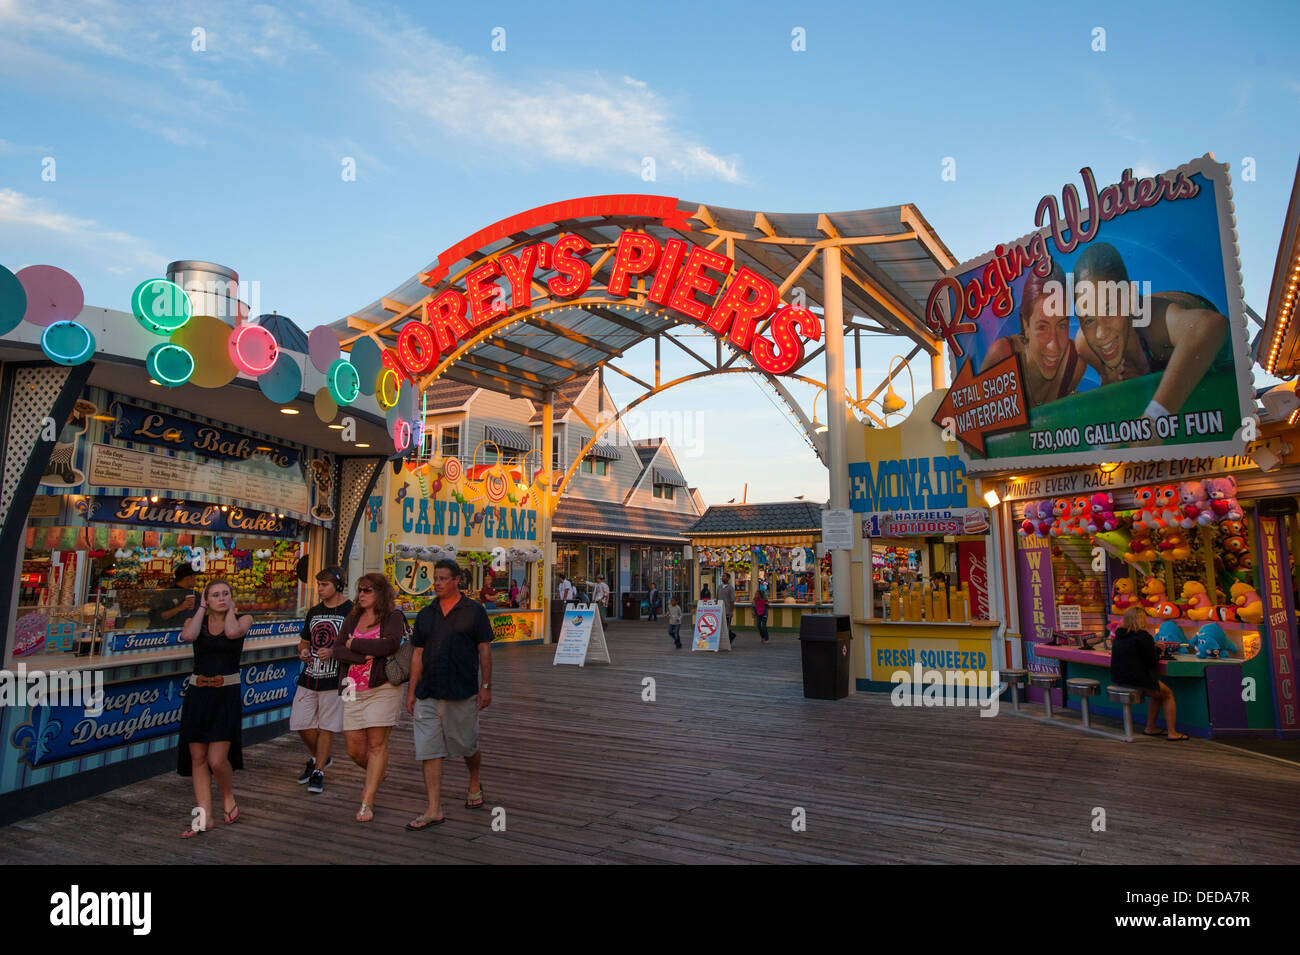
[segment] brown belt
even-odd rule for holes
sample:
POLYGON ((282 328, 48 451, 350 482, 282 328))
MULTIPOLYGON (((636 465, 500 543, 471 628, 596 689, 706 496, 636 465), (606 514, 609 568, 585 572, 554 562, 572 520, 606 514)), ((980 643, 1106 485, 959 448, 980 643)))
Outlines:
POLYGON ((190 679, 190 684, 199 687, 221 687, 240 683, 240 675, 236 673, 223 675, 213 676, 204 676, 195 674, 191 674, 190 679))

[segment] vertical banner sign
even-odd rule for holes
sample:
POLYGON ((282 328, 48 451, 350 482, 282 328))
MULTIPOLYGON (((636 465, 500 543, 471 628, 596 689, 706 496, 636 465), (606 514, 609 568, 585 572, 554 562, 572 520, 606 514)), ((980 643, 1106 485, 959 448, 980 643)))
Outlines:
POLYGON ((1021 629, 1025 645, 1027 669, 1032 672, 1058 674, 1059 670, 1056 659, 1038 657, 1034 652, 1035 645, 1052 642, 1055 625, 1055 602, 1053 578, 1050 556, 1051 539, 1034 536, 1021 539, 1017 555, 1021 629))
POLYGON ((954 382, 932 419, 953 429, 970 471, 1236 455, 1244 451, 1243 417, 1253 408, 1252 359, 1241 296, 1228 167, 1205 156, 1165 173, 1138 177, 1126 169, 1117 183, 1099 185, 1089 167, 1080 170, 1081 189, 1073 183, 1039 201, 1032 220, 1037 230, 953 269, 933 286, 926 305, 927 326, 946 340, 954 382))
POLYGON ((1279 730, 1290 731, 1300 730, 1295 669, 1296 664, 1294 623, 1295 615, 1289 578, 1291 565, 1286 535, 1282 533, 1279 517, 1258 516, 1256 521, 1257 533, 1257 549, 1266 615, 1263 622, 1269 647, 1279 730))
POLYGON ((986 545, 982 542, 957 542, 959 580, 968 584, 970 596, 970 612, 972 618, 986 620, 990 618, 989 584, 986 545))

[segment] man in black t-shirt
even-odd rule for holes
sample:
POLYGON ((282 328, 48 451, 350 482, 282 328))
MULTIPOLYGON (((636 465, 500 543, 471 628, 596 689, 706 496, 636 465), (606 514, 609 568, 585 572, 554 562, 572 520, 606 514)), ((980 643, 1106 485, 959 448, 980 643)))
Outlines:
POLYGON ((180 629, 196 611, 199 605, 199 598, 195 589, 198 574, 189 563, 178 565, 174 571, 174 586, 155 595, 150 602, 149 627, 153 629, 180 629))
POLYGON ((464 757, 469 776, 466 808, 477 809, 485 804, 479 778, 481 759, 478 743, 478 711, 491 703, 491 624, 484 608, 458 591, 461 570, 453 560, 443 559, 435 563, 433 583, 437 599, 421 610, 416 619, 412 639, 413 651, 406 703, 407 711, 413 714, 416 757, 422 761, 428 800, 427 812, 408 823, 406 828, 415 832, 442 823, 441 792, 442 759, 446 757, 464 757))
POLYGON ((307 784, 309 793, 323 792, 324 771, 332 761, 329 755, 334 734, 343 732, 343 702, 339 692, 339 663, 331 655, 327 660, 320 657, 321 650, 331 649, 344 621, 352 608, 352 602, 345 597, 342 572, 333 566, 316 574, 318 596, 322 601, 308 611, 300 636, 299 656, 305 664, 299 677, 290 715, 290 730, 298 732, 311 755, 298 779, 298 784, 307 784))

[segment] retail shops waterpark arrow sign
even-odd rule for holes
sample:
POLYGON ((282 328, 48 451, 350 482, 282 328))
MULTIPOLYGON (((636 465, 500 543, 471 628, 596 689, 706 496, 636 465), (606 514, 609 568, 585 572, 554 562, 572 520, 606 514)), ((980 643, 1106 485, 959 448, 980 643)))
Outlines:
POLYGON ((970 471, 1232 455, 1243 452, 1252 400, 1251 359, 1244 320, 1227 167, 1206 156, 1164 174, 1138 178, 1126 169, 1118 182, 1099 189, 1091 168, 1080 170, 1084 195, 1072 184, 1038 202, 1032 233, 958 267, 933 287, 926 307, 927 325, 947 341, 954 383, 932 419, 959 441, 970 471))

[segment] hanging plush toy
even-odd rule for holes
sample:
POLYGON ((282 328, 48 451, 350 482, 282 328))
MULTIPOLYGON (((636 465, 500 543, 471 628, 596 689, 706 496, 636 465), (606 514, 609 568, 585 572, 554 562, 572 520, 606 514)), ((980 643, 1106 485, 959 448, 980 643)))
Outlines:
POLYGON ((1090 496, 1077 496, 1071 504, 1070 536, 1086 536, 1089 532, 1088 528, 1092 514, 1090 496))
MULTIPOLYGON (((1177 531, 1167 531, 1163 536, 1159 546, 1163 560, 1174 561, 1186 560, 1191 557, 1191 548, 1181 533, 1177 531)), ((1177 527, 1176 523, 1170 526, 1177 527)))
POLYGON ((1150 531, 1135 525, 1134 535, 1129 544, 1129 551, 1121 556, 1129 564, 1146 563, 1156 559, 1157 553, 1150 537, 1150 531))
POLYGON ((1205 586, 1196 580, 1189 580, 1183 584, 1181 599, 1186 609, 1185 616, 1193 620, 1210 620, 1213 613, 1213 602, 1209 596, 1205 586))
POLYGON ((1242 520, 1243 514, 1236 498, 1236 483, 1234 477, 1228 477, 1209 479, 1204 483, 1216 520, 1242 520))
POLYGON ((1163 526, 1168 527, 1179 527, 1183 516, 1178 489, 1175 485, 1161 485, 1156 490, 1155 506, 1159 513, 1163 526))
POLYGON ((1164 582, 1158 578, 1152 577, 1146 579, 1141 588, 1144 598, 1142 602, 1148 615, 1163 619, 1171 619, 1182 615, 1179 607, 1167 598, 1166 590, 1164 582))
POLYGON ((1118 527, 1118 521, 1113 509, 1113 496, 1107 492, 1099 492, 1093 494, 1090 500, 1090 507, 1091 515, 1088 520, 1086 529, 1089 534, 1115 531, 1118 527))
POLYGON ((1134 518, 1134 525, 1135 531, 1140 525, 1150 530, 1160 529, 1163 525, 1156 503, 1156 488, 1149 486, 1145 486, 1134 489, 1134 498, 1137 505, 1137 513, 1134 518))
POLYGON ((1057 537, 1068 533, 1071 522, 1072 508, 1071 502, 1065 498, 1059 498, 1052 502, 1051 512, 1054 519, 1050 528, 1050 536, 1057 537))
POLYGON ((1179 498, 1182 514, 1179 524, 1185 530, 1198 526, 1206 526, 1214 522, 1215 518, 1204 484, 1198 480, 1179 484, 1179 498))
POLYGON ((1114 584, 1111 611, 1116 614, 1122 614, 1132 607, 1138 604, 1138 599, 1134 594, 1132 582, 1127 578, 1118 578, 1114 584))
POLYGON ((1230 593, 1233 602, 1237 608, 1237 617, 1245 622, 1257 624, 1261 622, 1264 614, 1262 600, 1253 587, 1243 582, 1231 584, 1230 593))

